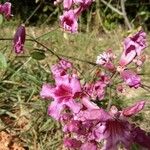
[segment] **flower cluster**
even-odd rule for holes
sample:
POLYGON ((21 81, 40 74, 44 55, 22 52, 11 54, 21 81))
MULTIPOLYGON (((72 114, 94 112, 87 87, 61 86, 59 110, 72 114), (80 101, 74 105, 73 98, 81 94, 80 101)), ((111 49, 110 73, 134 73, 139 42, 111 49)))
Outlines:
POLYGON ((57 0, 53 3, 56 5, 60 3, 63 3, 63 7, 64 11, 62 16, 60 16, 60 23, 62 28, 67 31, 72 32, 72 33, 77 32, 78 28, 78 19, 82 12, 86 10, 91 4, 93 0, 57 0))
POLYGON ((0 14, 3 14, 4 15, 6 19, 10 19, 13 15, 11 13, 11 3, 9 2, 7 2, 3 4, 0 4, 0 14))
POLYGON ((132 87, 137 88, 141 86, 141 79, 139 75, 134 71, 128 68, 129 64, 135 64, 135 69, 141 67, 145 60, 145 56, 142 54, 144 49, 146 48, 146 33, 142 30, 139 31, 139 32, 134 35, 128 37, 124 40, 123 47, 124 48, 123 52, 119 61, 119 64, 116 68, 114 62, 115 61, 113 61, 115 57, 114 56, 110 50, 101 54, 97 57, 97 59, 96 63, 106 69, 112 72, 118 72, 125 83, 130 87, 132 87))
MULTIPOLYGON (((99 104, 104 101, 107 95, 107 89, 111 86, 114 78, 120 78, 120 81, 124 83, 131 88, 139 88, 141 85, 141 80, 139 75, 138 75, 127 67, 131 62, 135 63, 134 59, 138 59, 141 57, 143 50, 146 46, 146 34, 141 30, 136 34, 132 36, 125 39, 124 44, 124 50, 119 61, 119 64, 115 65, 114 60, 116 58, 110 50, 98 56, 96 61, 98 65, 104 68, 104 72, 98 73, 96 74, 96 78, 92 82, 81 84, 80 79, 75 68, 74 68, 72 63, 64 59, 60 60, 57 64, 51 67, 52 74, 55 81, 54 85, 47 83, 43 84, 40 94, 41 97, 45 99, 52 100, 48 108, 48 114, 55 119, 61 123, 64 134, 64 146, 68 148, 74 149, 87 150, 116 150, 120 144, 126 148, 124 149, 130 149, 134 143, 138 144, 149 149, 150 149, 150 138, 145 131, 138 127, 134 124, 129 122, 128 118, 129 118, 136 114, 144 108, 145 102, 144 100, 139 101, 129 107, 119 110, 116 106, 112 105, 111 107, 106 110, 101 103, 100 107, 99 104)), ((71 7, 72 3, 65 3, 65 7, 66 9, 71 7)))

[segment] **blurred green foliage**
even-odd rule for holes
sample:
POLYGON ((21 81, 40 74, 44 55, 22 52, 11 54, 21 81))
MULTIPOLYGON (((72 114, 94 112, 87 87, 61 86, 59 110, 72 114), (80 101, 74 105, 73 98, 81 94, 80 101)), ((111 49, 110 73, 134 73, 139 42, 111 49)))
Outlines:
MULTIPOLYGON (((54 1, 55 0, 24 0, 20 1, 16 0, 11 0, 13 8, 14 19, 20 19, 21 22, 25 22, 28 17, 37 9, 33 16, 29 19, 28 24, 35 25, 52 24, 58 21, 58 17, 62 12, 62 10, 60 6, 58 7, 53 5, 54 1)), ((91 26, 91 23, 93 27, 97 26, 97 25, 107 29, 108 30, 115 29, 118 24, 123 25, 124 25, 124 18, 110 9, 108 6, 101 2, 101 0, 96 0, 93 4, 88 11, 88 13, 84 13, 81 18, 80 21, 82 20, 83 26, 84 28, 86 25, 86 30, 90 30, 91 26), (99 14, 96 13, 98 12, 99 14)), ((149 9, 150 5, 150 1, 148 0, 127 0, 125 4, 127 15, 129 19, 129 20, 134 27, 142 26, 147 29, 149 30, 150 28, 150 13, 149 9)), ((120 1, 105 0, 106 2, 110 4, 114 7, 121 11, 120 1)), ((6 1, 2 0, 1 2, 5 2, 6 1)))

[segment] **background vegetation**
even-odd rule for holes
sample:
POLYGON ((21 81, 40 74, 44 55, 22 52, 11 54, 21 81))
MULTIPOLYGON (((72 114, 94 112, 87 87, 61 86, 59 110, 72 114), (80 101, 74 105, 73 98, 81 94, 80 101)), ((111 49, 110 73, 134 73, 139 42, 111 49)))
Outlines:
MULTIPOLYGON (((46 24, 50 25, 53 24, 58 21, 58 17, 62 11, 61 8, 53 5, 54 0, 24 0, 20 1, 16 0, 11 0, 11 1, 13 5, 13 14, 18 18, 24 22, 36 9, 36 11, 28 23, 28 24, 33 25, 41 25, 46 24)), ((115 11, 112 8, 112 7, 116 9, 121 12, 121 1, 105 0, 96 0, 89 10, 88 13, 84 13, 82 16, 82 19, 79 20, 86 25, 87 24, 91 24, 95 26, 101 25, 101 29, 105 28, 109 30, 115 28, 119 25, 117 24, 124 25, 124 20, 123 16, 119 14, 115 11)), ((150 5, 150 1, 148 0, 126 0, 125 5, 127 16, 132 26, 136 27, 140 25, 147 29, 150 29, 150 13, 149 9, 150 5)))

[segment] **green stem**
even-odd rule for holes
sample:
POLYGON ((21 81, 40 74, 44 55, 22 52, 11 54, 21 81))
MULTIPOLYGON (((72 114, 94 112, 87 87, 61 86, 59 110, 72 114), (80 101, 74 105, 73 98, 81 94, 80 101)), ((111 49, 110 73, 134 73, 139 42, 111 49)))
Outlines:
MULTIPOLYGON (((111 107, 112 103, 112 98, 111 94, 112 90, 111 89, 111 85, 109 83, 109 99, 107 107, 107 111, 109 111, 111 107)), ((119 73, 116 71, 116 73, 115 71, 111 77, 111 81, 112 81, 116 78, 119 73)), ((112 85, 112 82, 111 83, 112 85)))
MULTIPOLYGON (((90 61, 85 60, 78 58, 72 57, 74 56, 69 56, 61 54, 59 54, 55 52, 46 46, 42 43, 38 41, 32 37, 28 35, 30 38, 27 38, 26 41, 29 41, 34 42, 40 45, 47 50, 53 55, 57 57, 58 59, 62 59, 62 57, 70 59, 75 60, 82 62, 87 63, 91 65, 96 66, 97 64, 90 61)), ((5 41, 6 40, 11 41, 14 39, 12 38, 0 38, 0 41, 5 41)))

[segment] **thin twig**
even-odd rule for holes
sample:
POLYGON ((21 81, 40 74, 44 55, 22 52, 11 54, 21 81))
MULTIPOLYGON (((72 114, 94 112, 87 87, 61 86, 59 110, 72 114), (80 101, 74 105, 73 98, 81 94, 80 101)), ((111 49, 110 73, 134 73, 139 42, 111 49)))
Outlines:
POLYGON ((41 35, 35 38, 36 40, 41 38, 45 36, 46 35, 47 35, 52 32, 57 30, 61 27, 58 26, 57 27, 41 35))
MULTIPOLYGON (((59 54, 53 51, 49 48, 40 42, 28 35, 30 37, 32 38, 30 39, 31 38, 27 38, 26 41, 29 41, 34 42, 40 45, 44 48, 50 52, 51 52, 51 54, 55 56, 59 59, 61 59, 61 57, 68 58, 68 59, 77 60, 82 62, 87 63, 91 65, 96 66, 97 64, 90 61, 85 60, 73 57, 74 56, 69 56, 61 54, 59 54)), ((12 38, 0 38, 0 41, 5 41, 6 40, 10 41, 14 39, 12 38)))
MULTIPOLYGON (((90 61, 84 60, 79 58, 75 58, 75 57, 62 54, 58 53, 54 53, 57 54, 59 56, 63 57, 64 58, 73 59, 71 60, 76 60, 87 63, 94 66, 97 66, 97 64, 90 61)), ((43 51, 43 49, 35 48, 35 50, 43 51)))
POLYGON ((31 39, 31 41, 33 41, 40 45, 44 48, 50 52, 51 52, 51 54, 55 56, 59 59, 61 59, 60 56, 46 46, 38 41, 34 38, 29 35, 28 35, 31 39))
POLYGON ((113 11, 117 13, 122 16, 123 16, 123 13, 119 10, 114 7, 109 3, 104 0, 101 0, 101 2, 105 4, 106 6, 107 4, 107 8, 108 7, 113 11))
POLYGON ((96 2, 96 9, 97 19, 100 26, 101 26, 105 33, 109 33, 108 32, 103 24, 103 21, 100 14, 100 1, 98 0, 96 2))
POLYGON ((132 28, 132 27, 127 16, 125 8, 125 1, 127 0, 121 0, 121 7, 124 19, 125 23, 127 26, 130 31, 132 28))
MULTIPOLYGON (((109 111, 111 107, 112 103, 111 90, 111 86, 112 82, 109 84, 109 99, 107 107, 107 111, 109 111)), ((112 81, 116 78, 118 74, 118 72, 116 71, 112 74, 111 79, 112 81)))
POLYGON ((62 54, 58 54, 58 55, 63 57, 66 58, 74 60, 76 60, 87 63, 91 65, 96 66, 97 64, 90 61, 85 60, 78 58, 76 58, 72 56, 67 56, 62 54))
POLYGON ((42 0, 40 3, 31 14, 26 20, 24 23, 25 25, 32 17, 38 10, 41 6, 43 2, 42 0))
POLYGON ((111 107, 112 103, 111 90, 111 85, 109 85, 108 89, 109 87, 109 99, 107 107, 107 111, 109 111, 111 107))
POLYGON ((41 25, 43 26, 49 21, 52 16, 57 14, 58 12, 59 14, 59 7, 58 7, 54 10, 56 11, 54 11, 50 14, 46 20, 47 21, 43 21, 45 22, 41 25))

